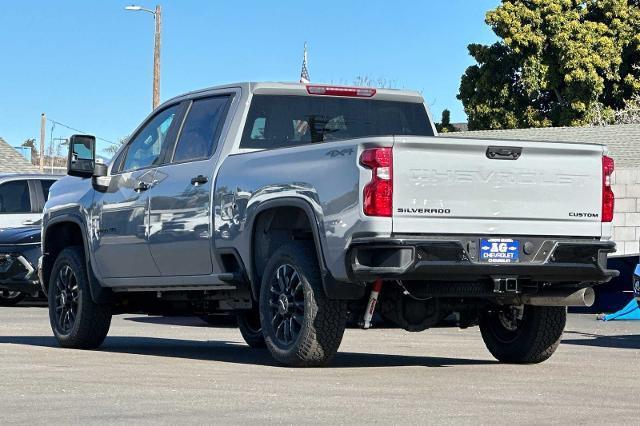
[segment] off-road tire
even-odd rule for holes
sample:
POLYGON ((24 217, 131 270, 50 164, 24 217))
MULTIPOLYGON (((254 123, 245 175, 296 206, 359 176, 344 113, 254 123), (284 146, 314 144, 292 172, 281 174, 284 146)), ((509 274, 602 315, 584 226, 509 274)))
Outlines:
POLYGON ((298 241, 285 244, 272 255, 265 268, 261 284, 259 306, 261 323, 266 346, 276 361, 287 366, 308 367, 326 365, 337 352, 346 327, 346 301, 329 299, 324 292, 316 255, 313 244, 298 241), (276 276, 277 270, 284 265, 291 265, 299 275, 299 281, 304 299, 304 311, 299 332, 291 344, 285 345, 276 335, 276 330, 272 324, 272 317, 269 303, 271 295, 271 282, 276 276))
POLYGON ((566 307, 552 307, 525 305, 522 317, 517 326, 517 330, 511 332, 500 322, 498 310, 488 312, 481 316, 479 324, 481 333, 486 346, 492 355, 498 360, 505 363, 526 364, 533 364, 545 361, 553 354, 559 345, 566 323, 567 311, 566 307))
POLYGON ((266 346, 260 322, 260 316, 257 308, 250 311, 246 311, 238 314, 236 316, 238 327, 245 342, 252 348, 265 348, 266 346))
POLYGON ((24 293, 18 293, 17 295, 13 296, 8 296, 8 294, 5 296, 4 292, 8 293, 9 292, 6 290, 0 290, 0 306, 6 306, 4 307, 14 306, 16 305, 26 298, 27 295, 24 293))
POLYGON ((79 246, 67 247, 60 252, 52 268, 48 289, 49 315, 52 330, 60 346, 67 348, 84 349, 93 349, 99 347, 103 342, 109 330, 112 316, 110 304, 97 304, 92 301, 83 249, 79 246), (56 280, 61 271, 65 266, 69 266, 73 272, 77 286, 77 311, 73 323, 68 330, 62 330, 56 317, 58 303, 56 299, 56 280))

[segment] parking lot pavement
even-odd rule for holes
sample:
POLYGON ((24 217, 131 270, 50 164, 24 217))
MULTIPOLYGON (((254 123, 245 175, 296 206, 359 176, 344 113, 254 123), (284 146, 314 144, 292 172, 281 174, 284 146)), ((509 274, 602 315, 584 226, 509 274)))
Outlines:
POLYGON ((0 415, 3 423, 319 423, 523 423, 636 423, 640 406, 640 322, 597 323, 592 315, 571 315, 562 345, 553 357, 542 365, 518 366, 497 364, 484 348, 478 330, 436 329, 414 334, 396 330, 348 330, 333 365, 320 369, 293 369, 276 366, 266 351, 247 348, 236 328, 209 328, 195 318, 164 318, 129 315, 114 317, 110 334, 100 351, 65 350, 57 347, 49 328, 46 310, 40 307, 0 308, 0 415))

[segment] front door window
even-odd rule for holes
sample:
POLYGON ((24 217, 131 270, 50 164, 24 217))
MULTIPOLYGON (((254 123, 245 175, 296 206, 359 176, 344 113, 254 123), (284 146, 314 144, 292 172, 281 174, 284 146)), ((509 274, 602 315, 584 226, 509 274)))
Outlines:
POLYGON ((151 120, 135 137, 129 144, 122 171, 129 171, 158 165, 162 162, 164 154, 170 143, 169 138, 167 136, 172 123, 179 111, 179 105, 174 105, 162 111, 151 120))

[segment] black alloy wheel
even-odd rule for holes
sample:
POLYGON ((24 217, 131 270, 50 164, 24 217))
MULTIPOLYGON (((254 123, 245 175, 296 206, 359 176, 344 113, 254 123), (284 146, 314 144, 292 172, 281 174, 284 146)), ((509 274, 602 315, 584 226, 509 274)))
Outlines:
POLYGON ((304 288, 300 276, 295 267, 289 264, 283 264, 277 269, 270 282, 270 294, 269 303, 271 323, 275 332, 274 334, 279 343, 285 346, 289 346, 294 343, 302 328, 304 319, 304 288))
POLYGON ((79 293, 78 281, 72 268, 68 265, 63 265, 59 272, 55 278, 54 301, 55 316, 57 323, 58 330, 64 334, 69 333, 72 329, 76 319, 78 311, 79 293))

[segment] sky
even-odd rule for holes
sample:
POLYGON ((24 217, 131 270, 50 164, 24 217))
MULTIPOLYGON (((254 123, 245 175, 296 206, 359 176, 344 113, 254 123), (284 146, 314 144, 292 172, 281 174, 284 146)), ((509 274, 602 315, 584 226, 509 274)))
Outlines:
MULTIPOLYGON (((342 0, 312 1, 218 1, 162 0, 161 101, 192 90, 238 81, 299 81, 304 42, 308 42, 308 68, 312 83, 351 84, 359 76, 391 82, 395 87, 420 90, 437 121, 443 109, 450 109, 452 122, 466 122, 462 104, 456 99, 461 75, 473 61, 465 47, 470 43, 493 43, 497 38, 484 22, 485 12, 497 6, 499 0, 356 1, 342 0)), ((151 14, 123 10, 131 2, 117 0, 79 1, 0 0, 0 136, 13 145, 20 145, 27 137, 39 140, 41 112, 48 118, 111 142, 126 137, 151 111, 154 21, 151 14)), ((67 137, 76 132, 47 121, 46 139, 67 137)), ((110 145, 99 139, 99 151, 110 145)), ((156 3, 135 3, 153 9, 156 3)))

